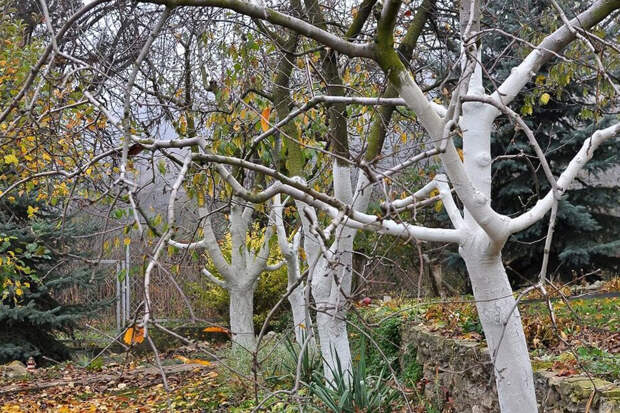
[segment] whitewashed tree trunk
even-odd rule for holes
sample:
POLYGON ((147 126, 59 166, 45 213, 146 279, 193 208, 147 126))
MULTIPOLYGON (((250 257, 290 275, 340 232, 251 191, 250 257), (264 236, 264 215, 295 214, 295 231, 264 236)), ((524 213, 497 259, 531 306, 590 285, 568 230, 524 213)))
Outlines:
POLYGON ((480 322, 483 328, 492 362, 492 367, 497 387, 500 408, 502 413, 536 412, 537 408, 533 374, 527 346, 518 309, 515 308, 516 302, 503 265, 499 247, 480 229, 472 229, 469 236, 464 239, 459 250, 465 261, 472 287, 480 322))
MULTIPOLYGON (((301 230, 295 234, 291 243, 289 243, 286 232, 283 216, 283 207, 281 203, 280 194, 276 194, 273 199, 273 209, 275 224, 280 250, 285 259, 287 267, 287 289, 290 293, 288 299, 292 311, 293 323, 296 341, 302 347, 305 339, 305 338, 312 326, 308 308, 305 301, 305 293, 306 289, 304 281, 300 281, 301 275, 299 259, 299 249, 301 237, 301 230)), ((315 341, 311 339, 311 345, 315 346, 315 341)))
MULTIPOLYGON (((348 337, 346 316, 352 282, 352 262, 353 244, 357 230, 346 225, 346 219, 336 223, 334 232, 335 240, 331 246, 324 246, 325 252, 320 247, 322 242, 310 228, 316 223, 316 212, 302 201, 296 201, 297 206, 304 230, 304 247, 306 251, 312 283, 312 293, 317 309, 316 322, 321 352, 324 362, 324 371, 326 379, 330 381, 339 369, 343 372, 351 372, 352 360, 348 337)), ((360 171, 355 192, 352 191, 351 172, 349 166, 342 166, 334 161, 334 194, 336 199, 353 206, 355 210, 366 211, 372 188, 366 175, 360 171)))
POLYGON ((336 234, 336 239, 334 243, 336 248, 331 266, 327 268, 324 274, 314 274, 313 283, 313 296, 318 309, 316 318, 322 355, 324 359, 326 376, 328 380, 332 378, 332 374, 340 368, 342 372, 349 372, 352 366, 352 360, 347 331, 347 323, 346 319, 348 302, 348 297, 351 292, 351 273, 353 241, 355 231, 345 227, 340 227, 336 234))
MULTIPOLYGON (((305 282, 299 280, 301 277, 298 251, 301 234, 299 231, 295 236, 292 244, 289 244, 286 254, 282 251, 286 261, 287 269, 287 291, 291 291, 288 297, 289 305, 290 303, 296 342, 302 347, 308 331, 312 328, 312 323, 309 314, 308 308, 305 301, 305 290, 306 292, 305 282)), ((315 343, 313 339, 311 343, 315 343)))
MULTIPOLYGON (((319 344, 324 363, 324 373, 327 381, 331 381, 336 368, 335 361, 335 351, 342 350, 343 339, 340 339, 339 347, 335 345, 331 336, 333 330, 342 337, 342 328, 339 332, 330 321, 332 317, 329 306, 329 299, 331 288, 332 271, 327 267, 334 254, 332 250, 335 245, 327 250, 313 227, 318 224, 315 210, 302 201, 296 200, 296 205, 302 224, 304 232, 304 249, 306 253, 312 295, 315 302, 317 312, 316 319, 316 326, 319 338, 319 344)), ((347 340, 347 348, 344 353, 345 357, 349 353, 347 340)), ((343 334, 346 340, 346 324, 343 334)))
MULTIPOLYGON (((291 253, 285 256, 287 264, 287 291, 292 291, 288 297, 289 305, 290 303, 296 342, 302 347, 309 332, 313 325, 305 298, 306 286, 304 281, 297 283, 301 277, 299 262, 298 251, 299 240, 301 233, 295 235, 296 240, 291 246, 291 253)), ((315 347, 315 340, 311 337, 310 346, 315 347)))
MULTIPOLYGON (((352 361, 347 331, 346 314, 347 299, 351 292, 352 260, 353 240, 356 230, 344 226, 340 223, 335 230, 335 238, 332 258, 325 274, 314 274, 312 289, 313 295, 317 308, 317 314, 316 318, 322 355, 324 359, 326 378, 330 380, 332 374, 340 368, 342 372, 350 372, 352 361)), ((348 165, 341 165, 336 159, 333 164, 333 181, 335 198, 347 204, 352 204, 353 199, 350 169, 348 165)))
MULTIPOLYGON (((305 298, 304 294, 305 288, 299 286, 289 295, 288 300, 291 307, 296 342, 301 346, 303 345, 306 335, 308 334, 309 328, 312 328, 312 323, 309 324, 306 316, 307 310, 305 303, 305 298)), ((288 287, 292 289, 292 285, 289 281, 288 287)))
POLYGON ((230 299, 229 307, 230 325, 230 329, 234 345, 238 346, 248 351, 254 351, 256 348, 256 338, 254 328, 253 313, 254 289, 255 291, 254 283, 243 285, 228 288, 230 299))

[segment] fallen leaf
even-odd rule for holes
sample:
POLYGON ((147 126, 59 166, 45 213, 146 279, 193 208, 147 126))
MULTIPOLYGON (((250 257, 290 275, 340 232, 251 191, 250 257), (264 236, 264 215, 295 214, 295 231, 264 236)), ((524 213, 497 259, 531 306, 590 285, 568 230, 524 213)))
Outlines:
POLYGON ((191 363, 195 364, 199 364, 205 366, 210 366, 211 364, 212 363, 206 360, 198 359, 190 359, 191 363))
POLYGON ((219 333, 230 334, 230 331, 227 329, 222 327, 216 326, 210 326, 212 327, 207 327, 204 329, 203 330, 204 332, 213 333, 219 333))
POLYGON ((129 327, 126 331, 124 335, 123 340, 127 345, 143 343, 144 339, 144 329, 142 328, 138 328, 134 329, 133 327, 129 327))

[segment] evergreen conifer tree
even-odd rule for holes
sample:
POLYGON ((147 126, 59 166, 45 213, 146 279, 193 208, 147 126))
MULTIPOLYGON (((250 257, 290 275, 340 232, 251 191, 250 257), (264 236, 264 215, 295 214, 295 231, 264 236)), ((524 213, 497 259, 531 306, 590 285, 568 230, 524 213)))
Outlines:
MULTIPOLYGON (((614 93, 609 84, 597 70, 595 61, 582 62, 579 57, 585 54, 586 44, 576 41, 564 54, 577 64, 556 59, 542 69, 530 86, 530 93, 515 102, 528 126, 541 125, 534 133, 540 146, 547 155, 553 174, 557 177, 584 142, 595 130, 608 126, 613 118, 617 117, 618 107, 614 105, 614 93)), ((617 208, 620 191, 617 181, 617 172, 620 165, 620 141, 610 139, 596 153, 577 180, 579 184, 567 192, 559 204, 554 239, 550 253, 550 271, 555 277, 560 276, 565 280, 596 269, 617 271, 620 261, 618 254, 620 247, 620 220, 617 208)), ((523 213, 549 190, 550 186, 536 157, 523 132, 518 130, 506 117, 499 117, 492 149, 495 160, 493 166, 493 207, 499 212, 511 216, 523 213)), ((541 267, 548 220, 541 220, 530 228, 515 235, 509 239, 504 250, 504 258, 509 275, 517 285, 536 278, 541 267)), ((536 44, 540 34, 563 23, 558 18, 544 15, 542 11, 548 6, 537 1, 522 3, 521 8, 508 7, 502 4, 489 5, 496 8, 493 15, 513 22, 512 32, 536 44), (522 26, 518 13, 541 17, 537 20, 528 19, 532 26, 522 26)), ((496 43, 486 51, 502 51, 499 55, 487 57, 485 61, 495 60, 497 78, 506 78, 514 59, 520 59, 531 49, 527 46, 503 35, 485 37, 485 41, 496 43)), ((620 73, 620 64, 606 69, 617 75, 620 73)), ((613 25, 605 30, 617 30, 613 25)))
POLYGON ((88 282, 92 273, 83 265, 76 265, 75 259, 68 258, 68 252, 73 256, 80 254, 72 243, 70 236, 79 232, 77 227, 68 223, 60 224, 58 211, 48 205, 35 201, 32 193, 9 201, 3 198, 0 203, 0 282, 2 289, 0 296, 0 363, 17 359, 24 361, 32 356, 40 360, 43 356, 58 361, 66 359, 70 356, 67 348, 54 335, 59 332, 71 333, 77 320, 92 311, 96 306, 68 305, 58 302, 54 294, 72 285, 79 285, 83 292, 93 284, 88 282))

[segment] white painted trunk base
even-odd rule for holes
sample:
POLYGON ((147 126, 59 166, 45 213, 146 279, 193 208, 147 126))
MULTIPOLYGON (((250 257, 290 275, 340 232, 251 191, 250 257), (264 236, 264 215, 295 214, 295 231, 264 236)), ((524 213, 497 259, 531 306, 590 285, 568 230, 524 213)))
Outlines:
POLYGON ((347 314, 341 311, 335 318, 331 313, 317 313, 316 320, 318 329, 321 353, 324 361, 324 374, 327 382, 332 382, 334 375, 338 370, 338 362, 343 373, 350 373, 352 365, 352 360, 347 333, 346 321, 340 319, 347 314))
POLYGON ((256 338, 254 330, 253 317, 253 302, 254 288, 250 285, 246 288, 229 289, 230 301, 229 307, 230 315, 230 327, 232 338, 233 346, 237 346, 251 352, 256 349, 256 338))
POLYGON ((537 408, 532 369, 519 311, 514 307, 516 302, 501 259, 501 253, 493 250, 491 242, 481 229, 465 241, 459 250, 466 263, 473 290, 480 321, 482 325, 492 359, 495 358, 493 369, 495 375, 501 413, 537 413, 537 408))

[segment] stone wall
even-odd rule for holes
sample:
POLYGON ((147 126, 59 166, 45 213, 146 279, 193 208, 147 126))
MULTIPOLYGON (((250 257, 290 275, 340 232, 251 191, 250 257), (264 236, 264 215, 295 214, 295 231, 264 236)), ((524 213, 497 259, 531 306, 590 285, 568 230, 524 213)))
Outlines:
MULTIPOLYGON (((431 332, 425 327, 406 322, 402 327, 402 340, 401 363, 404 369, 411 357, 416 357, 417 362, 423 367, 423 391, 428 400, 449 400, 458 413, 484 413, 499 412, 497 397, 488 350, 485 346, 471 340, 461 340, 446 338, 431 332)), ((560 377, 549 371, 535 371, 535 377, 537 396, 541 413, 583 413, 589 409, 589 413, 620 413, 620 386, 598 379, 594 379, 597 391, 590 380, 585 376, 560 377)))

